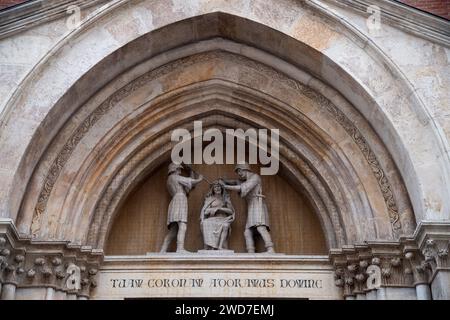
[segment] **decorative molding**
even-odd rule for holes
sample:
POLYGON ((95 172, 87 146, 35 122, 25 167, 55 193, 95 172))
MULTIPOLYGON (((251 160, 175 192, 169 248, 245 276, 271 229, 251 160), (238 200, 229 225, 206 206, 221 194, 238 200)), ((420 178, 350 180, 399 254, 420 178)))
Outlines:
POLYGON ((74 246, 67 242, 44 241, 40 242, 34 241, 27 237, 20 236, 11 220, 0 219, 0 284, 11 284, 18 288, 52 288, 79 297, 90 298, 90 290, 96 286, 96 275, 103 258, 103 251, 83 246, 74 246))
POLYGON ((402 228, 396 200, 392 191, 392 187, 382 167, 375 154, 370 147, 363 135, 351 120, 338 108, 328 99, 311 88, 293 79, 289 78, 285 75, 274 69, 241 56, 237 56, 244 64, 264 73, 270 77, 284 83, 303 94, 307 97, 316 102, 336 120, 352 139, 361 151, 372 170, 377 181, 388 210, 393 233, 396 238, 398 237, 402 228))
POLYGON ((346 246, 341 249, 334 250, 330 250, 330 259, 335 268, 335 277, 336 285, 344 288, 344 296, 354 296, 358 294, 364 294, 372 290, 382 287, 414 287, 415 283, 414 278, 410 270, 409 260, 404 257, 401 244, 394 242, 372 242, 360 245, 346 246))
MULTIPOLYGON (((418 10, 414 8, 398 2, 390 0, 320 0, 344 8, 349 8, 367 17, 370 15, 366 10, 371 6, 378 6, 381 10, 381 21, 387 23, 393 27, 437 43, 450 47, 450 21, 440 17, 418 10)), ((315 3, 317 0, 308 0, 309 3, 315 3)))
POLYGON ((41 190, 35 207, 31 230, 32 236, 35 237, 40 229, 40 222, 42 215, 46 210, 47 204, 52 190, 60 173, 80 141, 99 120, 102 116, 106 114, 112 109, 122 100, 138 89, 147 84, 151 81, 176 69, 182 65, 185 67, 203 61, 214 58, 216 55, 211 55, 199 54, 175 61, 176 62, 162 66, 143 75, 126 85, 117 91, 107 99, 86 118, 78 127, 66 142, 53 162, 47 174, 41 190))
POLYGON ((435 275, 441 270, 446 270, 450 271, 450 261, 449 257, 450 243, 450 221, 433 222, 429 221, 422 221, 419 225, 415 235, 419 249, 424 258, 426 265, 430 268, 431 272, 430 279, 434 279, 435 275))
MULTIPOLYGON (((385 0, 320 0, 342 7, 349 8, 356 11, 361 14, 368 16, 367 8, 372 5, 380 7, 382 19, 391 25, 418 36, 438 42, 450 47, 450 23, 448 20, 429 14, 395 1, 385 0)), ((31 28, 46 22, 58 19, 67 15, 66 9, 70 6, 75 5, 83 9, 96 5, 104 3, 111 2, 111 0, 55 0, 51 1, 41 0, 33 0, 0 11, 0 39, 31 28)), ((316 6, 316 0, 308 0, 307 3, 316 6)))
POLYGON ((100 4, 111 1, 112 0, 55 0, 51 1, 45 0, 35 0, 31 1, 28 1, 16 6, 4 9, 0 11, 0 39, 7 37, 19 32, 25 31, 38 25, 64 17, 68 15, 67 10, 68 6, 78 6, 81 10, 100 4))
POLYGON ((399 236, 402 228, 397 203, 392 190, 392 187, 380 163, 364 137, 357 127, 347 118, 343 112, 334 105, 327 99, 309 88, 303 87, 303 93, 319 103, 319 105, 329 112, 333 117, 344 129, 353 140, 361 151, 369 165, 381 191, 389 213, 391 226, 395 239, 399 236))
POLYGON ((329 100, 312 89, 272 68, 242 56, 218 51, 213 51, 194 55, 174 61, 153 70, 137 78, 117 91, 108 98, 81 123, 60 150, 47 173, 44 181, 35 207, 31 230, 32 236, 37 237, 40 227, 42 216, 46 212, 47 204, 54 186, 62 170, 80 141, 102 116, 106 114, 112 109, 123 99, 138 89, 156 78, 164 75, 182 66, 184 67, 217 58, 225 57, 264 73, 275 79, 286 84, 316 102, 336 120, 350 136, 361 151, 372 170, 377 181, 387 207, 394 237, 398 238, 401 228, 399 213, 392 187, 379 161, 362 134, 351 120, 329 100))
POLYGON ((340 249, 330 249, 330 259, 335 268, 336 285, 344 288, 344 296, 353 296, 362 292, 367 292, 378 287, 413 287, 423 284, 430 285, 437 273, 441 270, 450 270, 450 262, 448 258, 448 252, 450 248, 450 221, 430 222, 426 221, 419 224, 413 236, 409 237, 402 237, 396 242, 373 241, 360 245, 346 246, 340 249), (379 267, 380 277, 376 280, 380 281, 379 286, 370 286, 369 280, 364 286, 357 283, 362 282, 367 275, 367 270, 374 265, 379 267), (367 261, 372 261, 367 268, 367 261))

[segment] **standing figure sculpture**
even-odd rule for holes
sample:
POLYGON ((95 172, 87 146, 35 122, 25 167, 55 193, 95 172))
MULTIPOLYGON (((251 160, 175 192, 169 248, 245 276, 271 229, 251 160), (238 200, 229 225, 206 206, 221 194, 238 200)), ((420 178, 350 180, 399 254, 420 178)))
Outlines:
POLYGON ((165 238, 161 249, 161 253, 167 252, 169 246, 174 239, 177 238, 177 252, 187 252, 184 248, 185 236, 187 227, 188 211, 188 204, 187 197, 191 189, 203 180, 203 176, 199 175, 196 178, 194 171, 190 168, 190 177, 185 177, 181 175, 183 166, 174 163, 170 163, 168 171, 167 188, 172 198, 168 210, 167 224, 169 231, 165 238))
POLYGON ((225 189, 239 192, 241 197, 246 199, 248 208, 247 213, 247 220, 244 234, 248 253, 255 253, 255 248, 254 233, 258 232, 264 241, 267 253, 274 253, 273 244, 270 233, 268 211, 265 200, 265 197, 262 193, 262 188, 261 177, 257 174, 252 172, 248 164, 238 164, 235 169, 240 179, 239 181, 229 181, 221 180, 225 189))
POLYGON ((210 250, 221 250, 228 249, 228 238, 231 232, 231 224, 235 218, 235 212, 228 193, 217 180, 211 186, 210 190, 205 197, 200 216, 201 220, 201 229, 203 236, 205 249, 210 250))

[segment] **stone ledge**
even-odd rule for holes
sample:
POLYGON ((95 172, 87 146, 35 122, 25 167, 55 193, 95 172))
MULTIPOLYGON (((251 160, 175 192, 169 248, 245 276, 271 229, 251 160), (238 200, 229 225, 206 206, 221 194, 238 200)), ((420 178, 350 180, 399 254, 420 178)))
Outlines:
POLYGON ((291 255, 277 254, 257 254, 237 253, 229 255, 209 255, 168 253, 164 254, 155 253, 151 255, 131 256, 105 256, 101 270, 115 270, 123 268, 125 266, 131 270, 152 269, 150 270, 160 269, 181 270, 186 268, 187 265, 190 270, 198 270, 213 266, 215 268, 228 269, 251 270, 260 269, 262 265, 270 264, 271 270, 289 270, 298 269, 299 265, 310 270, 316 270, 319 268, 325 270, 333 270, 328 257, 328 256, 291 255))
POLYGON ((381 19, 393 27, 398 28, 423 38, 437 42, 446 46, 450 46, 450 21, 416 9, 398 2, 387 0, 344 0, 340 1, 332 0, 322 0, 340 7, 349 8, 365 16, 369 16, 366 10, 370 6, 378 6, 381 10, 381 19))
POLYGON ((0 39, 1 39, 16 33, 27 30, 40 24, 58 19, 67 15, 67 8, 72 5, 78 6, 81 10, 104 2, 108 2, 111 0, 55 0, 51 1, 45 0, 35 0, 26 2, 17 6, 11 7, 0 11, 0 39))

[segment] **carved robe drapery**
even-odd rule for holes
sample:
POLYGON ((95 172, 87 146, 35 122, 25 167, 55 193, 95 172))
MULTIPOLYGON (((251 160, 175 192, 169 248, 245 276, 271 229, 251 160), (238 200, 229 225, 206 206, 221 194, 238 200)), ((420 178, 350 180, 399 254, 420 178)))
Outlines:
MULTIPOLYGON (((216 249, 223 249, 220 245, 220 240, 224 231, 228 233, 224 237, 227 238, 231 232, 230 224, 234 221, 235 215, 234 209, 229 198, 224 199, 211 196, 205 198, 204 204, 201 211, 201 227, 205 246, 209 246, 216 249), (232 214, 224 212, 221 208, 226 208, 231 210, 232 214), (208 209, 212 209, 215 211, 213 215, 208 214, 208 209)), ((226 242, 224 246, 228 246, 226 242)))
POLYGON ((247 213, 247 217, 246 228, 261 226, 267 226, 269 229, 269 221, 268 210, 266 204, 264 195, 262 194, 262 190, 261 179, 259 175, 253 174, 245 181, 240 184, 240 196, 246 199, 248 208, 247 213))
POLYGON ((167 226, 174 222, 183 222, 187 223, 188 215, 188 207, 187 196, 192 188, 195 181, 195 179, 181 176, 176 174, 173 174, 168 177, 167 182, 167 188, 172 198, 168 209, 167 226))

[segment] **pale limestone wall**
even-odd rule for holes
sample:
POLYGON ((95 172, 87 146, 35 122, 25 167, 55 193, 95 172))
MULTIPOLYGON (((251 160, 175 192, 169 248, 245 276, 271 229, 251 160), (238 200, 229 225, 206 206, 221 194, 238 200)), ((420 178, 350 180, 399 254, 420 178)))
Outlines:
MULTIPOLYGON (((274 4, 267 1, 191 1, 112 1, 97 11, 91 8, 92 15, 76 30, 68 32, 63 19, 45 24, 0 40, 0 62, 1 74, 0 93, 1 119, 0 144, 3 156, 0 167, 0 192, 7 196, 0 198, 0 214, 16 219, 25 186, 40 155, 26 157, 25 172, 19 169, 30 141, 53 106, 72 85, 102 59, 131 41, 160 27, 194 16, 219 11, 243 17, 278 30, 317 50, 342 69, 337 71, 324 59, 320 65, 315 61, 300 61, 304 67, 337 90, 359 110, 383 141, 396 163, 405 182, 417 220, 428 219, 448 219, 450 215, 449 146, 450 132, 448 84, 449 64, 449 48, 444 46, 384 24, 380 36, 370 35, 365 24, 367 17, 345 8, 334 7, 330 1, 278 1, 274 4), (348 75, 362 87, 357 88, 344 81, 348 75)), ((61 123, 69 115, 57 114, 61 123)), ((57 125, 50 132, 50 137, 56 133, 57 125)), ((238 30, 243 35, 249 30, 238 30)), ((121 66, 113 66, 118 72, 121 66)))
MULTIPOLYGON (((442 142, 446 155, 450 154, 449 144, 450 134, 450 47, 408 33, 400 30, 387 23, 382 22, 381 29, 375 32, 368 30, 366 18, 353 12, 332 5, 331 7, 344 17, 347 21, 355 26, 358 30, 366 35, 374 42, 405 76, 410 83, 412 88, 423 104, 424 117, 432 119, 435 133, 442 142)), ((425 219, 448 219, 449 208, 443 209, 439 200, 430 198, 430 209, 425 219), (437 212, 448 213, 442 218, 437 212)), ((408 125, 408 120, 404 111, 405 106, 401 102, 393 113, 394 117, 408 125)), ((449 158, 443 155, 441 165, 444 170, 448 165, 449 158)), ((421 165, 425 168, 430 165, 424 158, 421 165)), ((425 183, 433 184, 435 180, 429 180, 425 183)), ((426 144, 421 147, 427 148, 431 146, 426 144)), ((327 1, 328 5, 332 1, 327 1)), ((446 183, 448 187, 448 179, 446 183)))

